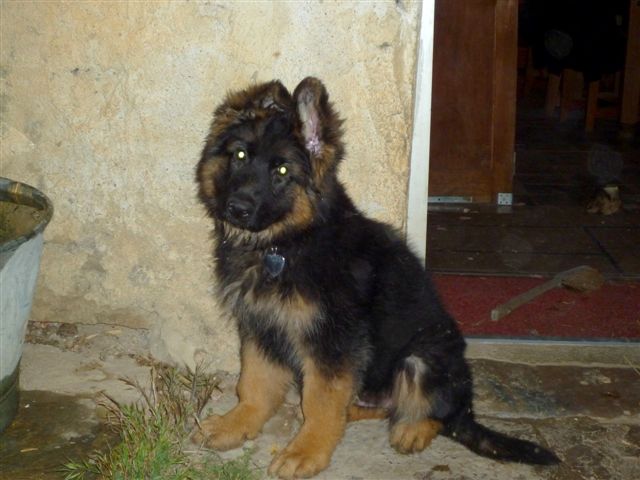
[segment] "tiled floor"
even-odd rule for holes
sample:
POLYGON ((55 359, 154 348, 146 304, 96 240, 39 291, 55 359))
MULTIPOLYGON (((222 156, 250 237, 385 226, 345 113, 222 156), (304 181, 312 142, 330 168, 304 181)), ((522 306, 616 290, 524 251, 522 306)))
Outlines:
POLYGON ((594 266, 609 278, 640 278, 640 127, 632 141, 619 141, 617 122, 609 120, 598 120, 593 134, 584 133, 581 112, 577 111, 563 123, 557 117, 545 118, 539 98, 519 106, 516 145, 516 169, 514 181, 514 207, 467 205, 429 205, 427 263, 430 270, 437 272, 524 275, 549 275, 583 264, 594 266), (619 184, 623 205, 622 211, 609 216, 586 213, 586 205, 598 186, 607 183, 619 184))
POLYGON ((429 270, 439 272, 483 274, 536 275, 548 276, 581 265, 589 265, 596 268, 608 278, 640 278, 640 211, 627 211, 609 216, 589 215, 583 207, 543 205, 504 207, 469 205, 457 207, 433 209, 429 212, 428 227, 427 262, 429 270))
POLYGON ((609 119, 597 119, 595 131, 589 134, 584 131, 583 110, 575 110, 566 121, 560 122, 558 116, 546 117, 541 106, 542 99, 538 97, 519 103, 516 130, 516 169, 514 181, 515 201, 530 205, 562 205, 585 206, 597 186, 610 183, 618 185, 627 208, 636 208, 640 202, 640 124, 636 130, 636 136, 629 140, 619 139, 619 122, 609 119))

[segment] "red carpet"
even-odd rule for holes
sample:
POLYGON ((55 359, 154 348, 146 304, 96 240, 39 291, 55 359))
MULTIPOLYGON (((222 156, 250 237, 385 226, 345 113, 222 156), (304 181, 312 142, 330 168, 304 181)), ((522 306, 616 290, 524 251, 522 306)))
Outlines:
POLYGON ((548 279, 516 277, 492 277, 449 275, 440 274, 432 276, 442 299, 449 311, 457 320, 465 335, 477 335, 539 338, 544 337, 591 339, 629 339, 640 340, 640 282, 609 282, 595 292, 577 293, 565 288, 558 288, 547 292, 494 323, 490 317, 491 310, 498 305, 542 283, 548 279))

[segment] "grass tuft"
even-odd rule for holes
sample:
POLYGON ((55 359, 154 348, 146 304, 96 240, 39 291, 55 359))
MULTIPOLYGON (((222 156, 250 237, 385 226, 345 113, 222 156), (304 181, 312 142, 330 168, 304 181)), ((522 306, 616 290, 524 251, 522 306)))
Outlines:
POLYGON ((203 462, 186 452, 184 447, 197 423, 197 419, 217 385, 213 378, 197 370, 183 372, 171 367, 157 365, 151 368, 150 388, 145 388, 137 382, 129 379, 120 379, 140 392, 141 400, 136 404, 122 405, 105 394, 100 404, 108 412, 107 420, 119 437, 118 443, 106 452, 93 452, 87 459, 68 462, 61 467, 66 480, 106 479, 113 480, 226 480, 257 480, 260 476, 251 462, 251 452, 247 451, 236 460, 224 462, 217 456, 203 462))

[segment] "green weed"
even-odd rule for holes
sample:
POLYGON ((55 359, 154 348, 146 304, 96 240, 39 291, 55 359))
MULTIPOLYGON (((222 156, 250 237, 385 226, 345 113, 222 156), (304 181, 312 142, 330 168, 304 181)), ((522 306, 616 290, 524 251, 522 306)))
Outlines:
POLYGON ((100 479, 119 480, 256 480, 260 477, 251 462, 251 452, 247 452, 236 460, 224 462, 218 457, 209 455, 205 461, 198 460, 195 455, 189 455, 185 449, 198 417, 217 385, 213 378, 198 372, 183 372, 167 366, 154 366, 151 371, 150 387, 146 389, 138 383, 125 379, 121 379, 141 393, 141 401, 132 405, 122 405, 106 395, 101 404, 106 410, 109 423, 118 435, 118 443, 104 452, 95 452, 86 459, 79 461, 69 461, 61 467, 66 480, 100 479))

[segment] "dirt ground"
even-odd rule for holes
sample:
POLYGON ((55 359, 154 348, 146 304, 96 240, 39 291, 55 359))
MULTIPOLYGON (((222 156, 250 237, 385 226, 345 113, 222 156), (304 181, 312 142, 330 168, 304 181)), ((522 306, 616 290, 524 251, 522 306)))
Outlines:
MULTIPOLYGON (((497 462, 479 457, 444 437, 438 437, 422 454, 400 455, 389 447, 386 422, 370 420, 350 424, 329 468, 316 478, 328 480, 455 479, 549 479, 560 480, 599 479, 640 479, 640 370, 633 364, 580 364, 547 358, 544 365, 471 358, 476 384, 476 409, 479 419, 487 425, 518 436, 536 441, 554 450, 564 462, 558 467, 535 467, 497 462)), ((16 480, 61 478, 60 465, 69 459, 79 459, 94 448, 103 448, 112 438, 100 419, 100 409, 95 407, 102 391, 120 402, 135 402, 138 394, 118 378, 123 377, 145 381, 149 376, 148 335, 146 331, 102 325, 31 324, 21 366, 21 403, 18 418, 0 437, 0 478, 16 480)), ((267 425, 259 438, 246 444, 253 449, 255 464, 265 472, 274 453, 285 446, 300 425, 301 419, 297 394, 291 391, 286 403, 267 425)), ((221 414, 233 405, 235 376, 218 371, 221 390, 215 392, 207 410, 221 414)), ((223 454, 226 459, 243 452, 239 449, 223 454)))

